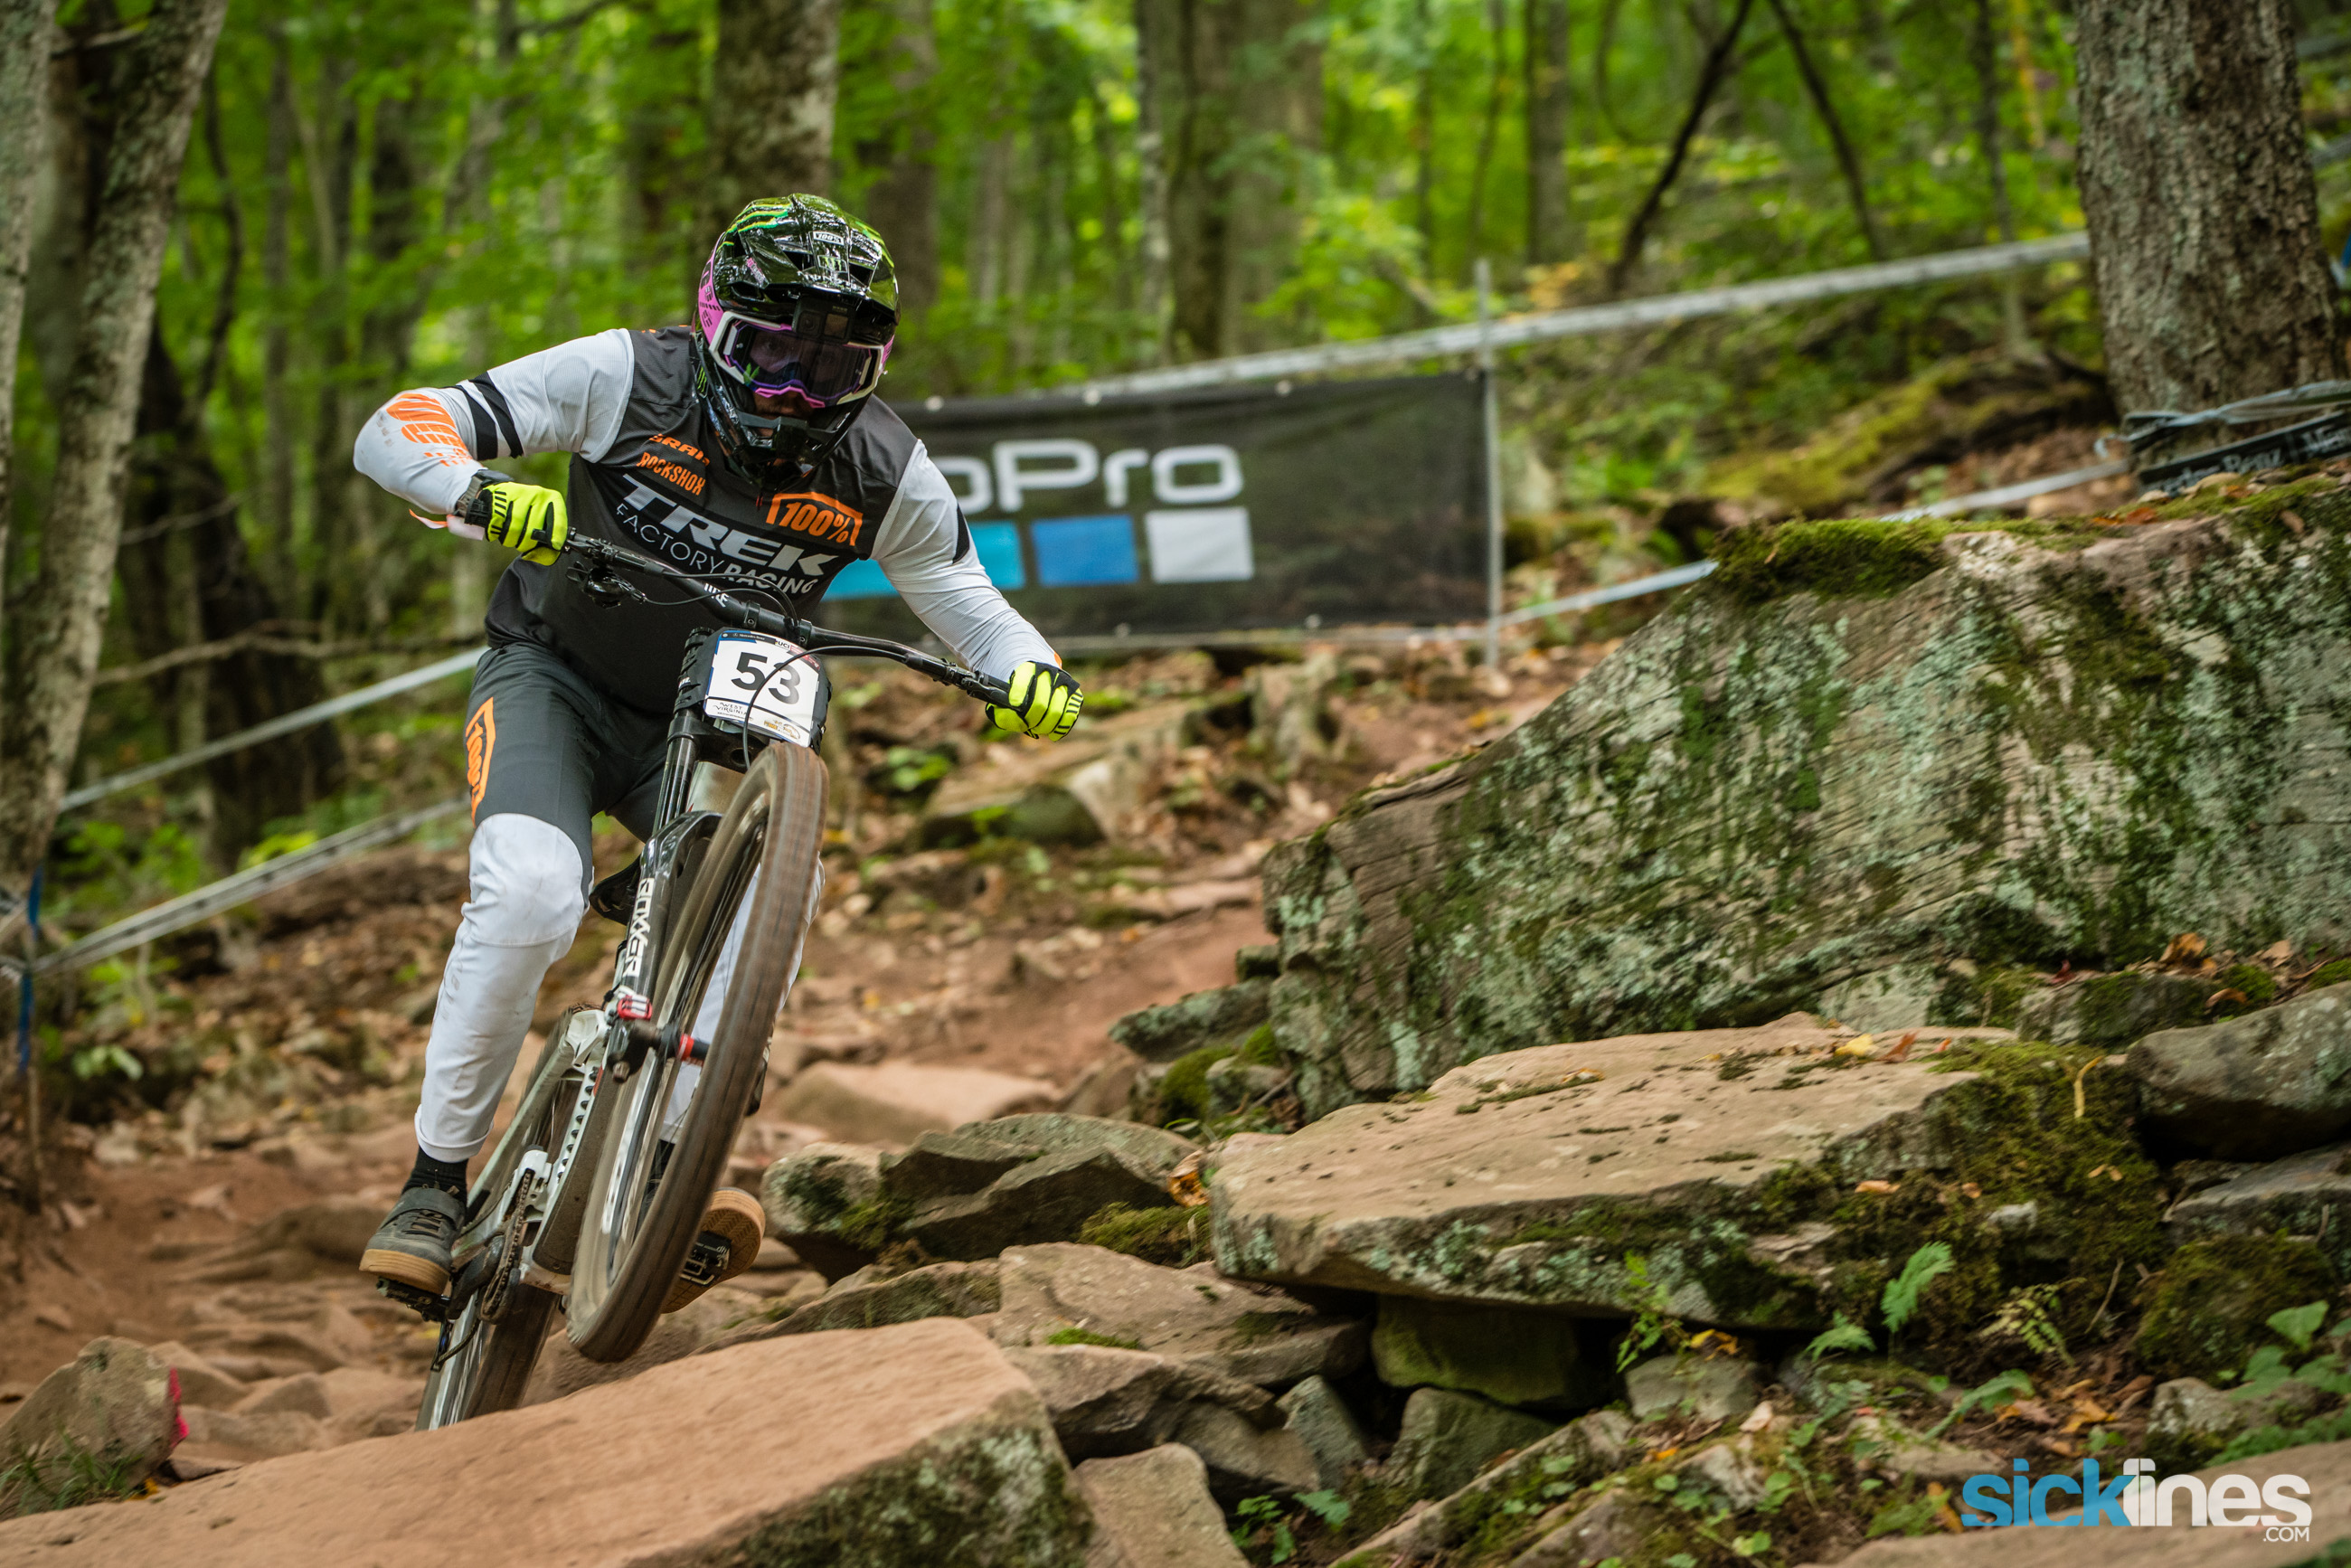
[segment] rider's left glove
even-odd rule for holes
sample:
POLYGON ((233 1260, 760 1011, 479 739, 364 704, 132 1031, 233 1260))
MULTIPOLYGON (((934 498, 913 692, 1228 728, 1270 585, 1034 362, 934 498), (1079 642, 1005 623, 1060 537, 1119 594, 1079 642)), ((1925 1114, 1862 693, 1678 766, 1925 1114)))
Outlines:
POLYGON ((1071 675, 1053 664, 1029 661, 1017 665, 1007 681, 1009 706, 990 706, 989 716, 998 727, 1056 740, 1067 735, 1077 722, 1083 700, 1080 685, 1071 675))
POLYGON ((569 536, 567 504, 561 493, 556 490, 508 480, 484 486, 468 509, 466 520, 483 528, 489 541, 521 553, 525 560, 542 565, 553 564, 561 551, 569 536))

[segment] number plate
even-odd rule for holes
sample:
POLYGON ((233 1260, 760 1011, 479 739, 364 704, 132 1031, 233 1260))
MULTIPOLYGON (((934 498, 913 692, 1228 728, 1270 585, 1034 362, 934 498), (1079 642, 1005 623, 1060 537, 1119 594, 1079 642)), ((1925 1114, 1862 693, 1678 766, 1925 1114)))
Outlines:
POLYGON ((709 716, 738 724, 755 732, 805 747, 810 746, 821 684, 813 657, 789 641, 751 632, 726 630, 715 640, 703 711, 709 716))

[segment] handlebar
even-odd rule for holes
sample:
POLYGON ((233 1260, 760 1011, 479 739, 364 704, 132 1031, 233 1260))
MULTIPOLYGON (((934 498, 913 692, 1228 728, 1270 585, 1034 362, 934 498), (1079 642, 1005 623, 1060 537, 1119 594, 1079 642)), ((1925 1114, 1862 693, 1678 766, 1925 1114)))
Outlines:
MULTIPOLYGON (((885 659, 988 704, 1009 705, 1006 684, 899 643, 835 631, 751 603, 664 562, 608 541, 574 537, 565 547, 564 553, 595 562, 597 570, 621 566, 677 583, 705 601, 719 616, 743 628, 786 639, 810 652, 885 659)), ((631 584, 608 580, 612 590, 643 597, 631 584)))

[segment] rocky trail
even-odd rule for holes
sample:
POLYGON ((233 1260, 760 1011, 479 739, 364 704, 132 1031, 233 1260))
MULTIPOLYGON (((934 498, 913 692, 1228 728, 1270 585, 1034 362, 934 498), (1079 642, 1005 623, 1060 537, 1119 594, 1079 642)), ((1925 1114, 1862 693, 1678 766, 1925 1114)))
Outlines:
MULTIPOLYGON (((2324 470, 2241 478, 2116 516, 2008 528, 1796 521, 1733 537, 1719 577, 1595 664, 1530 662, 1499 692, 1344 682, 1336 660, 1270 667, 1126 706, 1076 755, 963 756, 918 803, 854 802, 802 983, 734 1165, 768 1219, 761 1266, 667 1321, 631 1363, 595 1366, 551 1337, 521 1408, 438 1433, 406 1432, 431 1336, 361 1290, 348 1263, 405 1163, 429 922, 458 874, 449 851, 404 850, 258 920, 243 960, 183 977, 174 1029, 214 1040, 177 1099, 81 1134, 11 1296, 0 1484, 20 1510, 135 1493, 0 1522, 0 1563, 391 1561, 612 1563, 1726 1568, 1732 1564, 2339 1563, 2351 1524, 2351 927, 2342 910, 2346 733, 2322 693, 2351 657, 2351 487, 2324 470), (410 1500, 454 1475, 507 1505, 418 1521, 410 1500), (2098 1530, 2019 1531, 2013 1482, 2045 1521, 2089 1509, 2098 1530)), ((594 993, 602 930, 550 977, 540 1019, 594 993)))

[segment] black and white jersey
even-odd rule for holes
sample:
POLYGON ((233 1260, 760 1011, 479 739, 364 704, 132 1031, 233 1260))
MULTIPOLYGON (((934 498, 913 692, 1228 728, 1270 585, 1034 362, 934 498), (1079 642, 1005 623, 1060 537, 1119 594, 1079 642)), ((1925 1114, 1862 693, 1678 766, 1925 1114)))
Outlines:
MULTIPOLYGON (((806 615, 840 571, 860 558, 876 560, 910 608, 971 667, 1000 679, 1023 660, 1054 662, 1053 651, 988 581, 947 482, 895 412, 873 396, 836 450, 793 490, 763 494, 712 455, 695 385, 691 329, 616 329, 573 340, 498 367, 458 387, 404 391, 379 410, 359 434, 353 460, 362 473, 458 533, 480 533, 450 515, 475 471, 504 458, 560 450, 573 454, 567 496, 573 531, 625 545, 717 580, 731 591, 756 590, 791 613, 806 615)), ((651 602, 600 606, 570 580, 564 562, 547 568, 516 560, 498 583, 486 621, 492 642, 536 641, 631 706, 659 712, 671 706, 684 638, 718 622, 706 608, 660 580, 638 579, 651 602)))

